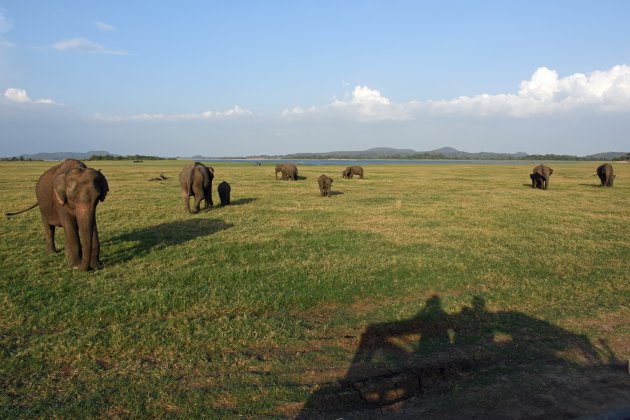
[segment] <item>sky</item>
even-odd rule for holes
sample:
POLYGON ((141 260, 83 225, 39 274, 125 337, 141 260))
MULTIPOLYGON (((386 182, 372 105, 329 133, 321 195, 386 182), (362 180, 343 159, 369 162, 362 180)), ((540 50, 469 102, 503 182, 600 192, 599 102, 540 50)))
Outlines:
POLYGON ((243 156, 393 147, 425 151, 447 146, 470 152, 491 151, 582 155, 610 151, 630 151, 630 2, 625 0, 485 1, 320 0, 132 1, 0 0, 0 157, 40 152, 105 150, 111 153, 169 156, 243 156))

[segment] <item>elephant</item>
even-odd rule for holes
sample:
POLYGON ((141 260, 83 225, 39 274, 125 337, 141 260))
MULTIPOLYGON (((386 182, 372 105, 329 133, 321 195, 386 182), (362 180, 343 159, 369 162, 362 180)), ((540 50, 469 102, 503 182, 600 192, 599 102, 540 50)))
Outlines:
POLYGON ((13 213, 6 213, 7 216, 18 214, 39 206, 45 233, 47 254, 57 253, 54 242, 55 227, 63 227, 65 235, 65 253, 70 262, 70 266, 84 271, 103 268, 103 264, 100 260, 100 245, 96 220, 96 208, 98 203, 104 201, 109 189, 107 180, 100 170, 89 168, 82 162, 74 159, 67 159, 62 163, 49 169, 40 176, 35 188, 37 202, 27 209, 13 213))
POLYGON ((230 204, 230 196, 231 188, 229 184, 225 180, 218 185, 217 190, 220 199, 221 205, 221 206, 225 206, 230 204))
POLYGON ((529 176, 532 180, 532 188, 540 188, 544 190, 548 189, 549 179, 553 173, 553 169, 542 164, 533 168, 532 174, 529 176))
POLYGON ((598 176, 600 179, 602 187, 612 187, 614 180, 616 176, 613 172, 613 168, 610 163, 606 163, 599 166, 596 171, 598 176))
POLYGON ((198 213, 200 209, 200 205, 202 198, 205 202, 205 210, 213 206, 212 196, 211 192, 212 186, 212 181, 214 177, 214 169, 206 166, 199 162, 194 162, 196 163, 185 166, 179 174, 179 178, 181 189, 181 194, 184 201, 185 210, 191 213, 198 213), (194 207, 191 211, 189 200, 190 195, 194 197, 194 207))
POLYGON ((333 181, 333 179, 323 174, 318 178, 318 183, 320 191, 321 196, 324 197, 330 197, 331 192, 331 188, 333 181))
POLYGON ((536 173, 529 174, 532 181, 532 188, 538 188, 542 189, 542 184, 543 180, 541 176, 540 175, 536 173))
POLYGON ((350 166, 345 168, 345 169, 342 173, 343 178, 349 179, 353 178, 353 175, 357 175, 360 177, 359 178, 363 179, 363 168, 360 166, 350 166))
POLYGON ((278 178, 278 173, 282 173, 281 178, 283 180, 293 179, 294 180, 298 180, 298 170, 295 164, 287 163, 277 164, 275 168, 275 173, 276 181, 278 178))

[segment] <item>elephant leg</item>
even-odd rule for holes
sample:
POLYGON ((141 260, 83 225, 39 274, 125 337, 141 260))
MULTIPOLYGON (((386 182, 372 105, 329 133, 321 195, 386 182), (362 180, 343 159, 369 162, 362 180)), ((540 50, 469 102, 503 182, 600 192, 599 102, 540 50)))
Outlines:
POLYGON ((94 269, 101 269, 105 266, 100 260, 100 243, 98 235, 96 220, 94 222, 94 226, 92 238, 92 251, 91 262, 90 267, 94 269))
POLYGON ((64 246, 65 244, 65 254, 70 262, 70 267, 79 267, 82 261, 81 254, 81 249, 79 235, 79 230, 77 222, 74 218, 66 216, 62 218, 65 237, 64 246))
POLYGON ((210 185, 207 191, 206 198, 206 208, 208 208, 208 203, 209 205, 209 207, 213 207, 212 192, 212 183, 210 183, 210 185))
POLYGON ((48 254, 53 254, 57 252, 54 241, 55 233, 55 226, 53 225, 48 224, 47 222, 43 222, 46 242, 46 250, 48 254))
POLYGON ((189 213, 193 213, 190 208, 189 198, 189 194, 187 192, 183 191, 182 192, 182 197, 184 201, 184 206, 185 210, 189 213))
POLYGON ((202 195, 200 194, 195 194, 194 197, 194 208, 192 212, 194 213, 198 213, 200 210, 200 206, 202 198, 202 195))

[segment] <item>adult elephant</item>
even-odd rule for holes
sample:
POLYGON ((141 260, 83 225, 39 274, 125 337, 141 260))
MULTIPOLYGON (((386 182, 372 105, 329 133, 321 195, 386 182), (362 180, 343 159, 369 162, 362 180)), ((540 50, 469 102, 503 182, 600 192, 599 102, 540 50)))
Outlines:
POLYGON ((362 167, 360 166, 350 166, 345 168, 345 169, 342 173, 343 178, 351 179, 355 175, 359 176, 359 178, 363 179, 363 174, 364 172, 362 167))
POLYGON ((294 180, 298 180, 298 170, 296 164, 286 163, 281 164, 277 164, 275 168, 275 173, 276 181, 278 178, 278 173, 281 173, 281 179, 284 180, 292 179, 294 180))
POLYGON ((103 267, 100 257, 100 245, 96 220, 96 208, 98 203, 104 200, 109 190, 107 180, 101 172, 87 167, 83 162, 71 158, 43 173, 38 180, 35 188, 37 203, 24 210, 5 214, 9 216, 18 214, 39 206, 45 233, 47 253, 51 254, 56 252, 54 237, 56 227, 63 227, 65 235, 65 253, 69 260, 71 266, 86 272, 89 268, 98 269, 103 267))
POLYGON ((546 190, 548 187, 550 177, 553 173, 553 169, 542 164, 533 168, 532 174, 529 176, 532 180, 532 188, 540 188, 546 190))
POLYGON ((206 166, 199 162, 194 163, 186 166, 180 171, 179 178, 181 189, 181 194, 184 201, 185 209, 190 213, 199 213, 201 200, 205 200, 205 210, 214 205, 213 204, 211 191, 212 187, 212 181, 214 177, 214 169, 206 166), (189 199, 191 196, 194 197, 194 206, 191 211, 189 199))
POLYGON ((599 166, 596 171, 599 178, 601 182, 601 186, 606 187, 612 187, 616 175, 614 175, 612 166, 610 163, 606 163, 599 166))

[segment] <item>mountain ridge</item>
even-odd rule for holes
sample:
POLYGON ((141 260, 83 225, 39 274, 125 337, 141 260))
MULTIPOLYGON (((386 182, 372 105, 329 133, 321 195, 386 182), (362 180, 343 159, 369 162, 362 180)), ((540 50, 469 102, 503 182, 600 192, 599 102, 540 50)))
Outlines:
MULTIPOLYGON (((258 158, 263 159, 454 159, 477 160, 538 160, 542 159, 549 160, 557 159, 562 160, 610 160, 617 159, 627 156, 629 152, 602 152, 584 156, 545 154, 530 154, 523 152, 510 153, 490 152, 466 152, 448 146, 428 151, 418 151, 411 149, 400 149, 388 147, 376 147, 364 150, 354 151, 341 151, 296 153, 281 155, 260 155, 233 157, 207 157, 200 155, 195 155, 185 159, 201 160, 206 159, 254 159, 258 158)), ((110 156, 114 157, 121 156, 104 151, 89 151, 87 152, 47 152, 19 155, 24 159, 41 160, 88 159, 93 156, 110 156)))

